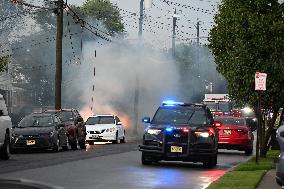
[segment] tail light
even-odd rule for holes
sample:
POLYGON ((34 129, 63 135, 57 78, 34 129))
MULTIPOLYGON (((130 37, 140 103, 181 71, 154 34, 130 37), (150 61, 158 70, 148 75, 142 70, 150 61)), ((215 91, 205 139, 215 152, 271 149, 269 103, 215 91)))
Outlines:
POLYGON ((184 133, 188 133, 189 131, 189 129, 188 128, 184 128, 182 129, 184 133))
POLYGON ((248 133, 248 130, 244 129, 237 129, 237 132, 242 133, 246 133, 244 134, 248 133))

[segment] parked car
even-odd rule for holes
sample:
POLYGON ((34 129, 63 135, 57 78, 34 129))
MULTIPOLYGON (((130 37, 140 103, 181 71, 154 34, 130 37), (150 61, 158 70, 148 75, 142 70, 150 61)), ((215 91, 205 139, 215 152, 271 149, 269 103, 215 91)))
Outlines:
POLYGON ((74 109, 62 109, 58 110, 48 110, 44 112, 52 113, 56 114, 61 120, 64 123, 67 130, 68 141, 70 146, 73 150, 77 149, 77 145, 79 145, 81 149, 85 149, 86 148, 85 146, 86 128, 83 119, 79 113, 78 110, 74 109))
POLYGON ((219 128, 219 134, 218 149, 223 149, 245 151, 245 155, 251 155, 253 151, 253 146, 254 136, 246 120, 246 118, 242 117, 225 116, 215 117, 215 121, 217 121, 221 122, 221 126, 219 128))
POLYGON ((282 125, 277 129, 276 134, 276 140, 278 141, 280 148, 281 152, 277 160, 276 165, 276 181, 282 188, 284 185, 284 125, 282 125))
POLYGON ((0 159, 4 160, 8 160, 10 157, 10 150, 11 134, 12 124, 11 119, 8 114, 7 108, 5 102, 5 101, 2 95, 0 95, 0 159))
POLYGON ((11 153, 21 149, 50 149, 54 151, 54 152, 58 152, 61 148, 65 150, 67 149, 68 141, 64 124, 61 121, 56 115, 48 113, 35 113, 24 117, 17 126, 13 128, 12 132, 11 145, 11 153))
POLYGON ((141 160, 143 165, 149 165, 153 162, 157 162, 161 160, 172 161, 197 162, 202 162, 205 167, 211 168, 215 167, 217 163, 218 148, 218 139, 217 122, 214 122, 212 114, 206 105, 190 103, 186 103, 170 101, 165 101, 157 110, 152 120, 148 117, 143 118, 143 122, 149 124, 144 133, 143 138, 143 144, 139 146, 139 149, 142 153, 141 160))
POLYGON ((86 142, 92 145, 94 142, 101 141, 111 141, 111 142, 116 144, 120 142, 121 143, 125 143, 126 141, 125 132, 126 134, 125 129, 122 123, 118 117, 119 116, 111 115, 96 115, 88 118, 86 122, 86 134, 87 132, 86 138, 86 142))

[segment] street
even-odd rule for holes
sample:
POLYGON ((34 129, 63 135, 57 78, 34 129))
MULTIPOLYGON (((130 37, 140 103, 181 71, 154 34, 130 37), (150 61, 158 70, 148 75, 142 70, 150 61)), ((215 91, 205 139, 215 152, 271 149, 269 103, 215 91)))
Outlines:
POLYGON ((108 144, 102 145, 98 144, 94 146, 87 146, 87 150, 80 150, 55 153, 45 152, 27 152, 14 155, 10 161, 0 161, 0 177, 13 178, 21 178, 38 181, 70 189, 111 188, 117 189, 128 188, 178 188, 197 189, 206 188, 212 182, 221 176, 231 168, 239 163, 250 158, 242 153, 244 152, 220 150, 217 167, 213 169, 205 169, 201 164, 174 162, 163 162, 149 166, 142 166, 141 161, 141 152, 137 151, 139 142, 132 141, 125 144, 108 144))

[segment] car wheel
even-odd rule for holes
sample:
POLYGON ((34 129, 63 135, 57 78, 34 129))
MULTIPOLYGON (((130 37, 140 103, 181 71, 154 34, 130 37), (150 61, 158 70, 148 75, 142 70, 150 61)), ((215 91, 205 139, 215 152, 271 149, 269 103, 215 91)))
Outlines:
POLYGON ((124 135, 122 139, 121 138, 120 143, 126 143, 125 132, 124 130, 124 135))
POLYGON ((76 138, 75 141, 70 142, 71 148, 73 150, 77 150, 78 149, 77 146, 78 142, 76 138))
POLYGON ((86 149, 85 140, 82 140, 80 141, 79 142, 80 149, 86 149))
POLYGON ((212 168, 216 166, 217 164, 217 154, 215 155, 209 159, 203 162, 203 166, 207 168, 212 168))
POLYGON ((114 144, 118 144, 120 141, 118 137, 118 132, 116 132, 116 140, 113 141, 114 144))
POLYGON ((60 142, 59 138, 57 138, 56 143, 55 145, 54 143, 53 152, 57 153, 55 152, 59 152, 59 148, 60 142))
POLYGON ((248 148, 246 149, 245 150, 245 154, 246 156, 250 156, 253 152, 253 148, 248 148))
POLYGON ((10 143, 9 136, 10 135, 6 134, 5 140, 3 145, 0 150, 0 159, 5 160, 11 159, 10 158, 10 154, 11 156, 10 151, 10 143))
POLYGON ((145 152, 142 152, 141 161, 143 166, 144 165, 150 165, 153 163, 151 162, 153 161, 149 160, 149 156, 147 156, 145 152))
POLYGON ((69 142, 68 138, 66 138, 66 145, 62 146, 62 150, 65 151, 67 151, 68 150, 70 145, 69 142))

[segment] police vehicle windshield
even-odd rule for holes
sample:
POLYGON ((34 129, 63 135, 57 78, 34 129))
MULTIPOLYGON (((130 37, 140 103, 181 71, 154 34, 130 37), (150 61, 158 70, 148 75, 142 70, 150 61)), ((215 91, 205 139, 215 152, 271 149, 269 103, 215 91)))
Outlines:
POLYGON ((160 107, 157 111, 152 121, 152 123, 161 124, 182 124, 197 125, 201 125, 206 124, 206 116, 204 111, 203 110, 199 110, 191 109, 184 107, 160 107))

